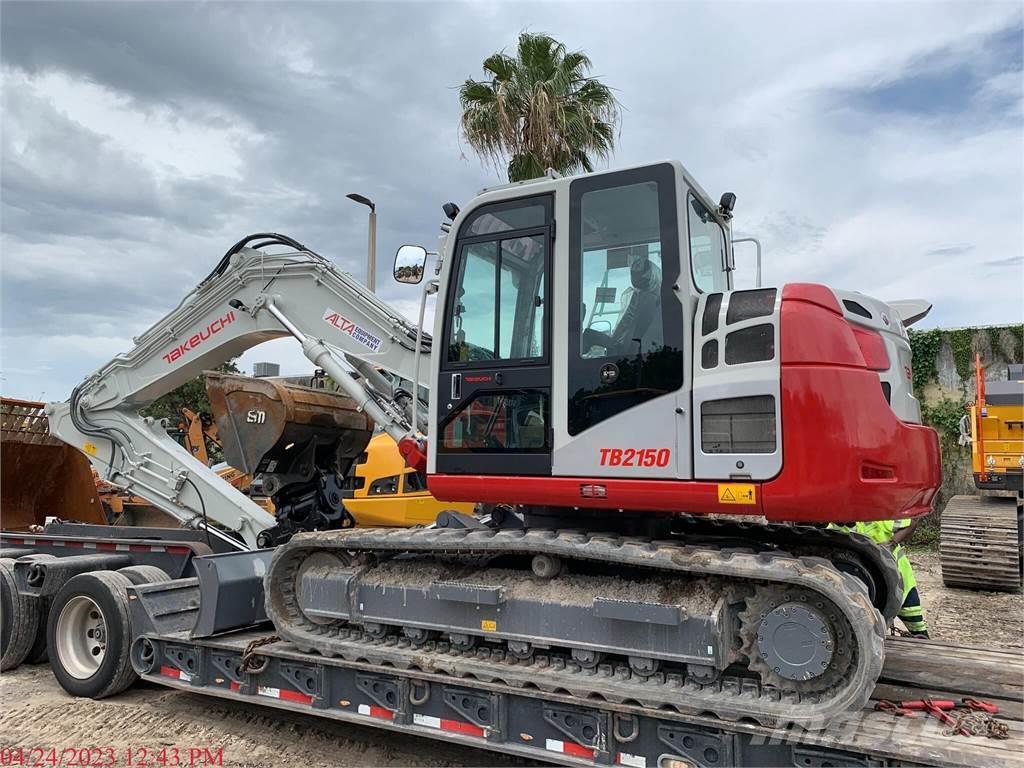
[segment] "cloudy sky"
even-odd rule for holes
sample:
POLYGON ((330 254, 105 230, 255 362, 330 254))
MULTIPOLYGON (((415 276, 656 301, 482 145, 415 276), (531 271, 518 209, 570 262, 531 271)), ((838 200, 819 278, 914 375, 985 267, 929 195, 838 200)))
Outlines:
MULTIPOLYGON (((175 305, 235 240, 252 231, 284 231, 362 276, 367 210, 344 199, 346 192, 362 192, 379 204, 379 293, 412 315, 418 294, 389 280, 390 256, 403 241, 434 245, 443 201, 464 202, 499 175, 476 159, 459 137, 457 87, 493 51, 512 46, 521 30, 545 31, 592 55, 596 72, 618 92, 625 113, 615 165, 680 158, 714 197, 727 190, 738 193, 737 230, 764 240, 766 282, 819 281, 888 298, 926 297, 936 303, 928 324, 949 326, 1022 321, 1024 174, 1023 13, 1018 2, 992 3, 510 3, 101 3, 1 3, 2 63, 2 331, 0 391, 15 396, 64 400, 72 387, 175 305)), ((251 352, 241 361, 279 360, 290 373, 308 369, 285 339, 251 352)), ((752 253, 737 257, 752 275, 752 253)))

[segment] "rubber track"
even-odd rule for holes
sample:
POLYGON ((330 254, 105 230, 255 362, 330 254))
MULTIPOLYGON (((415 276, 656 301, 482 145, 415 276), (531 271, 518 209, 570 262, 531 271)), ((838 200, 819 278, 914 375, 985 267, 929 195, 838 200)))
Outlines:
MULTIPOLYGON (((846 681, 825 693, 805 696, 764 685, 750 678, 724 677, 709 685, 700 685, 679 675, 657 675, 643 680, 608 664, 589 672, 570 664, 518 681, 547 689, 577 691, 580 696, 599 695, 614 701, 636 701, 653 709, 668 707, 682 712, 711 713, 725 720, 752 719, 768 727, 791 722, 807 728, 824 728, 832 718, 865 705, 880 674, 884 655, 885 619, 870 602, 865 585, 851 575, 840 573, 827 560, 772 551, 758 553, 606 535, 553 530, 427 529, 356 529, 299 534, 275 551, 265 582, 268 614, 279 636, 304 651, 354 660, 369 658, 359 633, 345 627, 316 625, 302 616, 294 590, 296 572, 305 558, 316 551, 411 553, 466 556, 550 554, 559 557, 750 582, 789 584, 820 593, 844 613, 854 633, 857 663, 846 681)), ((460 677, 471 676, 512 685, 508 670, 528 670, 544 662, 510 664, 493 662, 484 654, 459 655, 446 650, 414 649, 415 666, 460 677)))
POLYGON ((973 590, 1020 591, 1022 584, 1021 529, 1018 510, 1014 499, 957 495, 950 499, 942 514, 940 536, 940 559, 944 584, 949 587, 973 590))
POLYGON ((895 559, 888 548, 881 546, 862 534, 805 525, 771 524, 713 519, 702 517, 682 515, 677 517, 676 524, 683 537, 707 536, 713 539, 736 539, 744 542, 744 546, 761 548, 770 546, 785 550, 826 551, 851 551, 860 557, 874 571, 877 593, 874 603, 889 624, 895 619, 903 603, 902 580, 895 559))

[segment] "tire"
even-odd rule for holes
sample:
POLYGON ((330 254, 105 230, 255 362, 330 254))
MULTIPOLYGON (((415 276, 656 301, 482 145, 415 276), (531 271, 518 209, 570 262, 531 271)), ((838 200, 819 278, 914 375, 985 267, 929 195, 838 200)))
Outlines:
POLYGON ((10 559, 0 559, 0 672, 16 668, 25 660, 32 649, 39 620, 39 602, 18 592, 14 576, 14 561, 10 559))
MULTIPOLYGON (((50 599, 39 596, 29 598, 38 604, 38 620, 36 632, 33 643, 26 658, 23 663, 32 664, 39 664, 48 661, 47 630, 47 624, 50 599)), ((22 559, 34 561, 58 559, 54 556, 45 554, 28 555, 22 559)))
POLYGON ((137 678, 130 661, 131 630, 129 620, 127 588, 133 584, 126 575, 113 571, 96 571, 75 576, 64 585, 53 599, 47 626, 47 638, 50 651, 50 665, 54 675, 64 690, 75 696, 99 699, 119 693, 131 685, 137 678))
POLYGON ((116 571, 129 579, 133 585, 140 585, 170 581, 170 576, 162 569, 158 567, 149 565, 136 565, 122 568, 116 571))
POLYGON ((49 599, 39 597, 34 600, 38 606, 38 617, 36 630, 33 643, 24 662, 28 664, 39 664, 48 661, 47 628, 49 605, 49 599))

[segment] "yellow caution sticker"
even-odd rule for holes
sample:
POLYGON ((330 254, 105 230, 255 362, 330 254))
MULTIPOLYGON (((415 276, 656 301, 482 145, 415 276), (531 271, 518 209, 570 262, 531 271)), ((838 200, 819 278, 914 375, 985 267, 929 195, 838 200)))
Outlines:
POLYGON ((756 504, 756 486, 752 484, 718 484, 718 497, 719 503, 724 504, 753 505, 756 504))
POLYGON ((90 442, 86 442, 83 446, 83 451, 89 455, 94 456, 97 454, 97 446, 90 442))
POLYGON ((482 631, 493 632, 497 630, 497 624, 495 620, 481 620, 480 626, 482 631))

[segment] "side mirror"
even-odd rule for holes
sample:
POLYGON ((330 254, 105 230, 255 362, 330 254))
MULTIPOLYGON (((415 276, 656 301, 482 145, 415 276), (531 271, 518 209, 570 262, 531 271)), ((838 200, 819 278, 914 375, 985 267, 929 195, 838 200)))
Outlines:
POLYGON ((402 245, 396 252, 393 272, 394 278, 397 282, 409 284, 417 284, 421 282, 424 272, 427 255, 426 249, 420 246, 412 245, 402 245))

